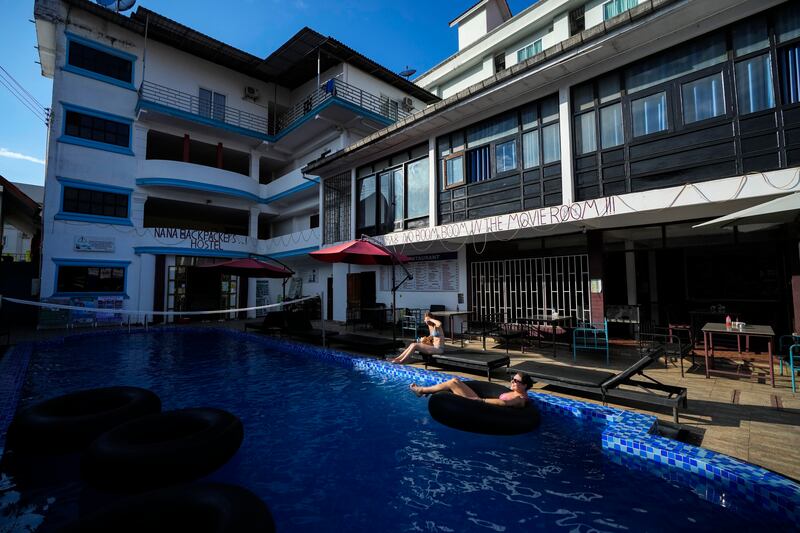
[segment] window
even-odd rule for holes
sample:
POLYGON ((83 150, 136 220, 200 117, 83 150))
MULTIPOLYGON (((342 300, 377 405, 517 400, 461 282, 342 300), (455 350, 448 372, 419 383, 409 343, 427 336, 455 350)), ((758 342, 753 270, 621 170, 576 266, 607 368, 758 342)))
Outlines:
POLYGON ((126 57, 107 52, 84 41, 79 43, 75 37, 69 38, 67 64, 71 66, 128 84, 133 82, 133 60, 126 57))
POLYGON ((75 187, 64 186, 63 191, 63 198, 62 211, 64 212, 123 218, 128 218, 129 214, 128 204, 129 198, 127 194, 122 194, 95 190, 83 189, 75 187))
POLYGON ((522 48, 517 51, 517 62, 521 62, 541 52, 542 50, 542 42, 540 38, 532 43, 522 48))
POLYGON ((525 169, 540 166, 539 134, 539 130, 533 130, 522 135, 523 148, 523 164, 525 169))
POLYGON ((607 20, 616 16, 634 7, 638 4, 638 0, 613 0, 604 4, 603 7, 604 20, 607 20))
POLYGON ((125 293, 125 268, 121 266, 78 266, 59 264, 57 270, 56 292, 61 293, 125 293))
POLYGON ((783 48, 779 52, 782 100, 784 104, 791 104, 800 103, 800 70, 800 45, 796 45, 783 48))
POLYGON ((491 178, 491 167, 489 145, 470 150, 466 152, 467 170, 467 174, 468 178, 471 183, 483 181, 491 178))
POLYGON ((408 204, 406 218, 411 219, 423 217, 427 217, 429 210, 429 196, 430 190, 429 167, 429 160, 427 157, 416 161, 408 163, 406 169, 407 192, 408 204))
POLYGON ((574 9, 569 12, 569 32, 570 36, 575 35, 581 32, 585 29, 585 6, 581 6, 575 9, 574 9))
POLYGON ((496 73, 501 71, 505 69, 505 54, 500 54, 494 57, 494 72, 496 73))
POLYGON ((511 140, 506 142, 496 145, 495 150, 496 172, 498 174, 515 170, 517 169, 516 148, 516 140, 511 140))
POLYGON ((448 187, 461 184, 464 182, 464 157, 462 153, 456 156, 450 156, 444 160, 445 167, 445 187, 448 187))
POLYGON ((646 97, 631 101, 631 107, 633 131, 633 136, 636 137, 664 131, 668 128, 666 104, 666 93, 662 91, 646 97))
POLYGON ((130 124, 115 121, 108 119, 79 112, 67 109, 66 113, 64 134, 68 136, 87 140, 99 143, 108 144, 120 147, 128 148, 130 144, 130 124))
POLYGON ((225 121, 226 105, 226 96, 223 94, 217 93, 207 89, 199 88, 199 114, 205 117, 224 122, 225 121))
POLYGON ((560 148, 560 131, 558 123, 544 127, 542 130, 543 144, 543 162, 546 164, 558 161, 561 159, 560 148))
POLYGON ((603 149, 611 148, 623 144, 624 140, 622 113, 622 107, 621 103, 618 103, 601 108, 600 113, 601 137, 601 145, 603 149))
POLYGON ((773 84, 770 54, 766 54, 738 62, 735 67, 739 114, 747 114, 775 107, 775 101, 772 88, 773 84))
POLYGON ((358 198, 358 207, 357 216, 359 228, 367 228, 375 226, 377 213, 376 212, 377 203, 376 200, 376 176, 370 176, 359 181, 357 194, 358 198))
POLYGON ((576 151, 578 155, 581 155, 596 151, 597 147, 596 138, 595 111, 590 111, 579 115, 575 117, 575 129, 576 151))
POLYGON ((684 123, 687 124, 708 119, 725 114, 725 101, 721 73, 717 73, 682 85, 681 90, 682 94, 683 112, 684 123))
MULTIPOLYGON (((382 234, 397 230, 426 224, 429 211, 430 180, 429 175, 429 157, 423 157, 357 180, 357 191, 359 200, 357 210, 357 233, 382 234)), ((409 154, 402 154, 398 157, 390 158, 372 167, 362 167, 361 171, 383 165, 391 161, 409 159, 409 154)), ((412 149, 411 156, 417 155, 412 149)))

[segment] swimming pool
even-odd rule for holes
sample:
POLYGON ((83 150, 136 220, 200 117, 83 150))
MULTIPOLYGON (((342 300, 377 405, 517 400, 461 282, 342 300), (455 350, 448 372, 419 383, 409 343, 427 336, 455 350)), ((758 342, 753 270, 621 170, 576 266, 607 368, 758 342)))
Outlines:
MULTIPOLYGON (((449 531, 530 529, 584 531, 637 531, 688 528, 695 530, 791 529, 787 517, 767 512, 723 484, 663 466, 661 470, 643 467, 644 460, 607 450, 609 437, 595 415, 619 411, 600 408, 591 416, 572 416, 580 402, 542 403, 542 426, 531 434, 509 437, 476 435, 449 429, 429 419, 425 401, 406 390, 411 380, 441 380, 441 374, 401 368, 220 330, 175 331, 79 336, 33 349, 20 405, 77 389, 114 384, 136 385, 151 389, 161 396, 165 409, 202 406, 220 407, 237 414, 244 423, 245 437, 240 451, 210 479, 231 482, 253 490, 269 505, 279 530, 449 531)), ((13 520, 41 521, 40 531, 54 530, 74 516, 85 489, 77 479, 55 485, 23 489, 5 474, 10 470, 7 460, 0 470, 0 531, 13 520)))

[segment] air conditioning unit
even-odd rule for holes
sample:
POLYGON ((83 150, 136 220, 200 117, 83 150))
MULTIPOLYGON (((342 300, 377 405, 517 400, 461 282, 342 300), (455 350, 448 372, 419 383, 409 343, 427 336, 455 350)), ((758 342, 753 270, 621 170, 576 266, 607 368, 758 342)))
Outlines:
POLYGON ((404 97, 402 101, 402 108, 406 111, 410 111, 414 109, 413 101, 411 97, 404 97))
POLYGON ((260 97, 260 93, 258 88, 250 86, 246 86, 244 89, 244 98, 253 100, 254 101, 260 97))

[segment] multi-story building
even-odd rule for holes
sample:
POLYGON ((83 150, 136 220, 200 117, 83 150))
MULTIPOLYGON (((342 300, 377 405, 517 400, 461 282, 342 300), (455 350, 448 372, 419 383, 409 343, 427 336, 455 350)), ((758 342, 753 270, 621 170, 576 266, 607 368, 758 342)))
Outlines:
MULTIPOLYGON (((417 280, 399 289, 398 302, 403 307, 427 307, 433 303, 480 313, 504 313, 507 320, 556 312, 583 320, 601 321, 615 305, 620 319, 659 322, 724 321, 726 314, 750 323, 771 325, 784 332, 800 330, 798 234, 795 223, 697 225, 800 189, 800 3, 746 0, 591 0, 540 0, 514 17, 503 0, 482 0, 452 22, 459 32, 459 51, 419 77, 416 83, 444 99, 345 148, 309 163, 305 171, 323 177, 325 244, 367 233, 413 258, 417 280)), ((335 286, 376 283, 378 301, 390 302, 386 274, 373 268, 333 268, 335 286)), ((334 317, 342 319, 349 304, 344 294, 334 294, 334 317)))
POLYGON ((329 276, 325 266, 309 260, 305 253, 318 248, 322 238, 319 222, 320 187, 318 178, 300 170, 309 161, 342 148, 438 100, 434 95, 333 39, 305 27, 266 59, 244 52, 142 7, 127 17, 85 0, 36 0, 34 10, 42 74, 53 79, 52 115, 49 128, 44 209, 42 297, 87 298, 108 297, 124 299, 124 308, 147 311, 232 308, 275 302, 282 289, 251 280, 246 285, 233 277, 194 267, 216 261, 249 256, 271 256, 297 272, 288 288, 293 295, 318 293, 329 276))

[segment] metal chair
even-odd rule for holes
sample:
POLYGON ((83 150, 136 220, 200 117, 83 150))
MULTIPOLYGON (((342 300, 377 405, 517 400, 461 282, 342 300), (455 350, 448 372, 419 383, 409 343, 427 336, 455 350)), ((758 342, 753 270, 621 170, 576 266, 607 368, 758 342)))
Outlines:
POLYGON ((783 369, 784 359, 788 364, 790 373, 792 388, 792 392, 796 394, 796 382, 795 377, 796 373, 800 368, 797 368, 794 361, 796 357, 800 360, 800 335, 784 335, 779 338, 779 351, 780 355, 779 362, 779 366, 780 374, 783 375, 783 369), (788 351, 784 352, 784 347, 788 345, 788 351))

